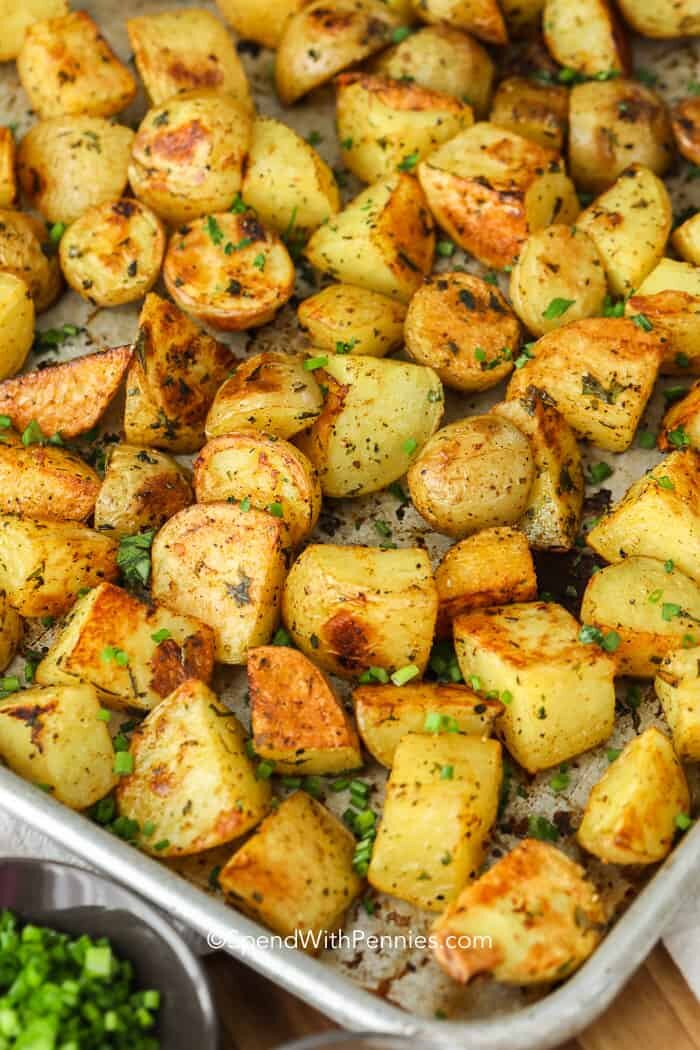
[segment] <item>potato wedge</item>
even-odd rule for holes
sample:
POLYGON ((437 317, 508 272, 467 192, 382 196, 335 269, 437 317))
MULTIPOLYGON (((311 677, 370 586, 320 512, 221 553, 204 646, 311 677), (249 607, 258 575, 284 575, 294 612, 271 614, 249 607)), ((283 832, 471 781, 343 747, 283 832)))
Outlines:
POLYGON ((506 44, 508 39, 506 26, 497 0, 413 0, 414 7, 420 18, 429 23, 446 24, 458 29, 464 30, 491 44, 506 44))
POLYGON ((27 28, 39 21, 68 13, 67 0, 24 0, 20 3, 15 0, 0 0, 0 22, 3 28, 2 40, 0 40, 0 62, 5 62, 17 58, 21 50, 27 28))
POLYGON ((695 0, 619 0, 619 7, 627 23, 638 32, 645 36, 663 39, 672 39, 700 34, 700 13, 695 0))
POLYGON ((117 537, 132 535, 151 529, 157 530, 172 516, 194 501, 192 487, 183 469, 175 460, 161 452, 121 443, 110 446, 107 454, 105 474, 94 508, 94 524, 96 529, 117 537))
POLYGON ((544 147, 562 151, 568 123, 569 111, 569 92, 561 85, 539 83, 526 77, 508 77, 500 82, 492 103, 489 119, 491 124, 510 130, 544 147))
POLYGON ((48 236, 44 224, 33 216, 9 209, 0 211, 0 272, 13 274, 27 285, 34 302, 35 312, 42 312, 49 308, 59 296, 62 288, 61 275, 57 257, 45 250, 48 236))
POLYGON ((595 644, 584 644, 579 641, 579 624, 565 609, 554 603, 532 602, 469 611, 454 620, 454 639, 458 663, 466 681, 476 675, 484 691, 496 693, 507 705, 497 728, 508 750, 523 767, 532 773, 554 766, 600 743, 610 735, 614 721, 615 695, 614 688, 615 662, 595 644))
POLYGON ((336 354, 323 357, 323 366, 313 371, 328 390, 321 413, 308 429, 296 437, 296 443, 317 469, 323 494, 337 498, 361 495, 380 490, 400 478, 437 428, 443 413, 443 391, 439 380, 433 369, 394 360, 336 354))
POLYGON ((612 451, 624 451, 632 443, 637 426, 654 387, 664 349, 661 335, 655 331, 648 332, 627 318, 589 318, 571 323, 542 337, 534 346, 531 360, 511 377, 507 393, 508 400, 526 397, 532 388, 546 394, 579 437, 590 439, 597 447, 612 451))
POLYGON ((700 212, 693 215, 675 229, 671 237, 671 243, 682 259, 696 266, 700 265, 700 212))
POLYGON ((22 640, 23 634, 23 623, 18 613, 11 605, 4 591, 0 591, 0 670, 4 671, 12 661, 22 640))
POLYGON ((650 324, 665 342, 664 353, 660 369, 663 374, 700 374, 700 269, 688 263, 664 257, 644 280, 635 293, 625 304, 625 312, 647 328, 650 324))
POLYGON ((202 503, 229 501, 250 505, 275 515, 283 526, 291 546, 297 546, 314 530, 321 508, 321 490, 316 470, 302 452, 283 439, 272 437, 250 427, 215 438, 205 445, 194 464, 194 479, 197 502, 202 503))
POLYGON ((607 0, 546 0, 542 17, 544 37, 548 50, 561 65, 590 77, 610 73, 625 74, 630 68, 629 48, 616 14, 607 0))
POLYGON ((12 208, 17 198, 17 183, 15 171, 15 144, 14 133, 10 127, 0 126, 0 208, 12 208))
POLYGON ((659 448, 666 452, 675 449, 682 449, 690 446, 695 449, 700 449, 700 383, 696 382, 687 395, 680 400, 673 402, 664 416, 658 439, 659 448))
POLYGON ((90 354, 6 380, 0 384, 0 413, 9 416, 15 429, 21 432, 32 422, 36 422, 46 436, 58 433, 67 439, 90 430, 101 417, 118 390, 132 357, 132 347, 122 346, 90 354))
POLYGON ((693 165, 698 165, 700 161, 700 99, 693 97, 680 100, 673 108, 671 112, 672 128, 676 144, 681 155, 693 165))
POLYGON ((254 750, 261 758, 273 763, 276 772, 293 775, 338 773, 360 767, 363 762, 356 730, 326 676, 302 652, 284 646, 263 646, 249 650, 247 664, 254 750))
POLYGON ((398 347, 403 341, 406 308, 403 303, 377 292, 347 284, 331 284, 316 294, 305 299, 298 305, 297 316, 301 330, 308 332, 312 346, 332 352, 381 357, 398 347))
POLYGON ((662 705, 665 718, 671 731, 674 750, 681 760, 697 761, 700 757, 700 649, 692 646, 668 653, 662 661, 654 681, 655 692, 662 705))
POLYGON ((432 932, 438 943, 434 950, 437 961, 451 978, 465 984, 478 974, 490 974, 502 984, 527 985, 555 982, 577 969, 595 949, 605 928, 606 915, 595 886, 587 880, 583 869, 551 844, 526 838, 475 882, 467 885, 456 900, 435 923, 432 932))
POLYGON ((229 503, 209 503, 185 508, 169 520, 155 537, 152 548, 152 594, 155 600, 179 613, 194 616, 211 626, 215 631, 217 661, 229 664, 245 664, 248 648, 267 643, 278 622, 278 609, 286 567, 283 549, 283 529, 280 521, 271 515, 251 508, 247 511, 229 503))
POLYGON ((149 711, 190 677, 208 683, 212 676, 214 664, 214 636, 211 628, 193 617, 179 615, 161 606, 147 606, 122 589, 110 583, 101 583, 77 600, 60 633, 36 669, 36 682, 42 685, 67 685, 82 681, 91 684, 107 708, 149 711))
POLYGON ((14 274, 0 271, 0 380, 13 376, 22 368, 32 347, 34 339, 35 307, 29 286, 14 274))
POLYGON ((120 779, 116 795, 119 813, 135 820, 143 827, 147 822, 156 826, 153 836, 141 836, 140 846, 146 851, 161 857, 185 856, 221 845, 241 836, 258 824, 270 806, 270 787, 268 781, 256 778, 254 766, 246 753, 246 733, 239 721, 204 683, 190 679, 181 684, 148 715, 132 734, 130 750, 133 760, 133 773, 120 779))
POLYGON ((274 49, 278 47, 287 20, 310 1, 308 0, 257 0, 216 0, 218 9, 240 38, 254 41, 267 48, 274 49))
POLYGON ((64 448, 37 445, 12 447, 0 443, 0 514, 16 514, 27 518, 63 521, 84 521, 92 514, 101 484, 99 475, 76 454, 64 448))
POLYGON ((287 578, 282 599, 282 617, 297 646, 318 666, 342 678, 353 679, 372 666, 392 671, 414 665, 422 674, 428 662, 437 612, 437 594, 428 555, 417 547, 397 550, 321 544, 312 544, 305 549, 293 566, 287 578))

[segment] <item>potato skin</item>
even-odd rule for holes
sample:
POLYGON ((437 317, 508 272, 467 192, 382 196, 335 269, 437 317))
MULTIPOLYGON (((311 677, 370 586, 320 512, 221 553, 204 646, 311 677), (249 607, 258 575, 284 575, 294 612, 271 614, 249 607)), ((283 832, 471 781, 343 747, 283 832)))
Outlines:
POLYGON ((671 110, 672 129, 678 149, 682 156, 692 164, 700 164, 700 99, 693 97, 680 100, 671 110))
POLYGON ((17 184, 15 170, 15 143, 13 131, 8 127, 0 127, 0 208, 10 208, 16 203, 17 195, 17 184))
POLYGON ((618 20, 607 0, 546 0, 542 20, 544 36, 548 50, 560 64, 592 77, 598 74, 613 71, 624 74, 629 72, 630 60, 628 45, 618 20))
POLYGON ((28 518, 64 521, 84 521, 92 514, 101 484, 101 478, 77 454, 59 447, 24 446, 10 447, 0 443, 0 513, 21 515, 28 518))
POLYGON ((568 123, 569 111, 569 93, 564 86, 538 83, 526 77, 508 77, 499 84, 490 111, 489 120, 492 124, 511 130, 545 147, 561 151, 568 123))
POLYGON ((672 403, 664 416, 658 438, 658 447, 663 451, 673 451, 675 440, 686 441, 693 448, 700 449, 700 383, 696 382, 685 397, 672 403))
POLYGON ((700 13, 695 0, 619 0, 619 7, 627 23, 644 36, 663 39, 673 39, 685 36, 694 36, 700 34, 700 13))
POLYGON ((44 224, 35 217, 9 209, 0 211, 0 266, 2 273, 13 274, 28 286, 36 312, 42 312, 49 308, 59 296, 62 288, 61 274, 56 255, 48 255, 43 249, 47 236, 44 224))
POLYGON ((675 229, 671 237, 671 243, 682 259, 695 265, 700 265, 700 213, 696 213, 675 229))
POLYGON ((290 16, 296 13, 310 1, 307 0, 255 0, 216 0, 218 9, 240 38, 254 41, 267 48, 276 49, 281 39, 286 22, 290 16))
POLYGON ((3 27, 3 34, 0 43, 0 62, 5 62, 17 58, 21 50, 27 28, 39 21, 67 14, 68 6, 66 0, 22 0, 21 4, 13 0, 0 0, 0 21, 3 27))
POLYGON ((160 452, 126 444, 111 445, 107 457, 105 475, 95 506, 95 528, 118 537, 160 527, 171 517, 193 501, 192 488, 184 471, 174 459, 160 452))
POLYGON ((403 343, 406 307, 395 299, 367 289, 339 283, 330 285, 299 303, 297 317, 301 330, 308 332, 312 346, 329 351, 377 357, 382 357, 403 343))
POLYGON ((497 0, 413 0, 413 5, 417 15, 428 23, 446 23, 458 29, 465 30, 488 43, 504 45, 508 42, 507 30, 497 0))
POLYGON ((0 380, 13 375, 21 369, 32 347, 34 338, 35 308, 29 287, 24 281, 11 273, 0 272, 0 351, 0 380))

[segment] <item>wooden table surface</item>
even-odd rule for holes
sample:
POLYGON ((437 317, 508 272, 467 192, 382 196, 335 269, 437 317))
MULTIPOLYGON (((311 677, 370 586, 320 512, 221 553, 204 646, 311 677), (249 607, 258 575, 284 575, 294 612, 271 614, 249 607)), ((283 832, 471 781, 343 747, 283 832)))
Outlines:
MULTIPOLYGON (((560 1050, 700 1050, 700 1006, 663 947, 658 946, 628 984, 616 1001, 602 1017, 574 1041, 568 1043, 560 1050)), ((217 1001, 224 1035, 222 1050, 271 1050, 287 1041, 335 1028, 330 1021, 286 992, 225 955, 219 954, 207 960, 207 967, 217 1001)))

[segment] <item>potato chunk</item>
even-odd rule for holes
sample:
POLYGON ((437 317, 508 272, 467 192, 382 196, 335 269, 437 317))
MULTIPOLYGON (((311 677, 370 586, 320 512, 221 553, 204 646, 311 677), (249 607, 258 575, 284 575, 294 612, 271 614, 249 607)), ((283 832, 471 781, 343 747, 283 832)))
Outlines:
POLYGON ((697 266, 700 265, 700 212, 693 215, 675 229, 671 237, 671 243, 682 259, 697 266))
POLYGON ((352 679, 371 667, 380 667, 392 672, 413 665, 422 673, 428 662, 437 612, 437 594, 428 556, 419 548, 387 549, 318 544, 307 547, 292 567, 286 581, 282 602, 283 620, 298 647, 320 667, 341 677, 352 679))
POLYGON ((253 0, 216 0, 217 6, 223 16, 231 25, 241 39, 254 41, 267 48, 276 49, 281 39, 284 27, 289 17, 298 12, 309 0, 253 0))
POLYGON ((696 382, 688 394, 680 400, 673 402, 664 417, 658 440, 659 447, 665 451, 671 451, 675 448, 680 449, 690 446, 696 449, 700 449, 700 382, 696 382))
POLYGON ((37 312, 43 312, 53 304, 61 292, 62 284, 58 259, 48 251, 46 227, 39 219, 18 211, 9 209, 0 211, 0 273, 12 274, 27 284, 37 312))
POLYGON ((332 284, 301 302, 296 315, 300 326, 307 333, 313 346, 329 351, 377 357, 383 356, 403 343, 406 306, 396 300, 376 292, 346 284, 332 284))
POLYGON ((23 636, 23 626, 21 618, 17 612, 11 605, 5 592, 0 590, 0 670, 4 671, 11 662, 15 655, 23 636))
POLYGON ((662 860, 670 851, 676 830, 676 817, 688 813, 690 802, 688 786, 680 763, 668 738, 655 727, 651 727, 630 741, 592 789, 577 834, 578 843, 586 850, 604 861, 620 864, 650 864, 662 860))
POLYGON ((17 57, 21 50, 27 28, 38 21, 66 14, 69 9, 66 0, 24 0, 20 3, 15 0, 0 0, 0 19, 3 29, 2 39, 0 39, 0 62, 6 62, 17 57))
POLYGON ((506 44, 508 40, 506 26, 497 0, 412 0, 417 13, 425 22, 441 24, 445 23, 458 29, 465 30, 488 43, 497 44, 506 44))
POLYGON ((84 521, 92 514, 101 484, 101 478, 77 454, 59 447, 32 445, 28 447, 0 444, 0 513, 15 514, 35 519, 84 521))
POLYGON ((247 663, 254 750, 261 758, 273 762, 277 772, 285 774, 329 774, 357 768, 362 765, 359 741, 354 727, 326 676, 302 652, 284 646, 263 646, 249 650, 247 663))
POLYGON ((59 635, 36 669, 36 681, 43 685, 61 685, 84 681, 94 687, 103 703, 112 708, 148 711, 190 677, 207 683, 211 678, 214 664, 214 636, 211 628, 193 617, 179 615, 161 606, 147 606, 123 590, 109 583, 102 583, 78 599, 59 635), (121 653, 126 654, 127 662, 115 656, 121 653))
POLYGON ((29 287, 23 280, 13 274, 0 272, 0 380, 13 375, 22 367, 32 347, 34 338, 35 308, 29 287))
POLYGON ((231 858, 218 877, 228 903, 284 937, 296 933, 311 935, 307 950, 314 952, 323 948, 323 932, 334 930, 340 925, 343 915, 362 888, 363 882, 352 870, 355 839, 333 814, 302 790, 288 797, 264 821, 258 830, 231 858))
POLYGON ((690 646, 667 653, 660 665, 654 681, 655 692, 663 707, 664 715, 671 731, 674 749, 680 759, 694 761, 700 760, 700 647, 690 646))
POLYGON ((192 488, 184 471, 174 459, 160 452, 126 444, 117 444, 109 448, 104 479, 95 506, 95 528, 119 537, 161 527, 170 517, 193 502, 192 488))
POLYGON ((605 912, 594 885, 586 879, 582 868, 553 846, 533 839, 528 839, 519 844, 474 883, 466 886, 458 898, 436 922, 433 932, 439 942, 434 952, 440 965, 453 979, 465 984, 478 974, 488 973, 503 984, 526 985, 558 981, 580 966, 595 949, 605 928, 605 912))
POLYGON ((277 623, 279 602, 285 571, 282 525, 279 520, 267 513, 253 509, 246 511, 229 503, 209 503, 185 508, 168 521, 156 536, 152 548, 152 593, 155 600, 180 613, 198 617, 214 629, 216 640, 216 659, 222 663, 245 664, 248 648, 267 643, 277 623))
POLYGON ((497 693, 506 705, 499 727, 508 750, 524 768, 533 773, 560 763, 600 743, 608 737, 613 728, 615 699, 614 686, 615 663, 596 644, 582 644, 579 640, 579 625, 568 612, 556 604, 534 602, 496 607, 464 613, 454 620, 454 635, 457 658, 465 681, 476 676, 483 690, 497 693))
POLYGON ((700 34, 700 13, 694 0, 619 0, 619 7, 627 23, 644 36, 662 39, 674 39, 686 36, 695 36, 700 34))
POLYGON ((625 313, 647 327, 651 325, 664 341, 665 345, 660 371, 664 374, 700 374, 700 270, 690 263, 664 258, 658 264, 644 280, 633 296, 626 301, 625 313))
POLYGON ((496 126, 508 129, 544 147, 561 151, 568 123, 569 105, 569 92, 562 85, 538 83, 527 77, 509 77, 501 81, 494 97, 489 118, 490 122, 496 126))
POLYGON ((120 814, 136 820, 142 828, 148 823, 155 825, 153 836, 142 836, 141 847, 157 856, 166 857, 189 855, 224 844, 244 834, 260 822, 269 807, 270 787, 267 781, 256 777, 254 767, 246 752, 246 735, 242 725, 204 683, 190 679, 181 684, 149 714, 132 735, 130 750, 133 760, 133 774, 121 777, 117 790, 117 803, 120 814))
POLYGON ((0 208, 10 208, 15 204, 17 197, 17 184, 15 170, 15 143, 13 131, 10 127, 0 126, 0 208))
POLYGON ((497 741, 459 734, 448 733, 435 735, 409 734, 399 742, 387 785, 385 802, 368 872, 369 882, 374 888, 431 911, 440 911, 455 898, 468 880, 474 878, 484 859, 484 842, 496 817, 502 773, 501 746, 497 741))
POLYGON ((672 129, 678 149, 682 156, 692 164, 696 165, 700 163, 700 99, 693 97, 682 99, 672 108, 672 129))
POLYGON ((627 43, 615 14, 608 0, 546 0, 543 13, 543 28, 545 41, 549 51, 560 64, 591 77, 611 72, 624 73, 629 69, 629 53, 627 43))

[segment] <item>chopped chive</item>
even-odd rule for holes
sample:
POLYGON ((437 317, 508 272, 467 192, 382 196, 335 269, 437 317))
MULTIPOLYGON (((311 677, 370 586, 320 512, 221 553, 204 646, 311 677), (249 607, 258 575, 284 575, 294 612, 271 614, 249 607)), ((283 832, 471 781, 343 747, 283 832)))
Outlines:
POLYGON ((413 679, 420 676, 420 670, 415 664, 410 664, 396 670, 390 677, 393 684, 401 687, 413 679))

